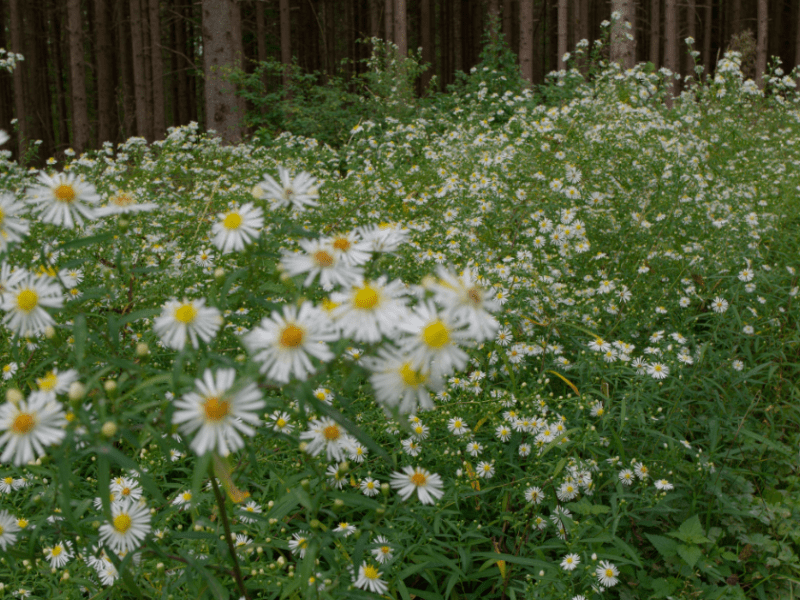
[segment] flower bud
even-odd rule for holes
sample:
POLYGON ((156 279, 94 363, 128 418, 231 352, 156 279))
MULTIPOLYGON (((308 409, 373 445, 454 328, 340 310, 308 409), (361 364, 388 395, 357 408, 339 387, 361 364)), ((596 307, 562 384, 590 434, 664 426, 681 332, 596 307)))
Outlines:
POLYGON ((18 389, 12 388, 7 390, 6 394, 6 398, 7 402, 12 403, 10 404, 16 405, 25 398, 23 395, 18 389))
POLYGON ((75 381, 69 386, 68 396, 71 401, 78 401, 84 398, 86 391, 86 387, 81 382, 75 381))
POLYGON ((113 437, 117 433, 118 429, 117 425, 112 421, 108 421, 103 424, 101 431, 102 435, 108 438, 113 437))

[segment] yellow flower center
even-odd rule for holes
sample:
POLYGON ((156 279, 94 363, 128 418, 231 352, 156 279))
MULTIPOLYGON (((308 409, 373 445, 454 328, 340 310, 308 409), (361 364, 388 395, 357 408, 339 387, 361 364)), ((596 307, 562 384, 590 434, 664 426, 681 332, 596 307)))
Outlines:
POLYGON ((225 218, 223 222, 224 227, 229 230, 237 229, 241 226, 242 222, 242 217, 237 213, 229 213, 225 218))
POLYGON ((175 310, 175 319, 181 323, 186 324, 190 324, 196 319, 198 312, 194 306, 190 304, 184 304, 175 310))
POLYGON ((62 547, 60 546, 55 546, 51 551, 51 555, 54 557, 59 556, 62 552, 62 547))
POLYGON ((4 218, 4 213, 2 209, 0 207, 0 223, 2 223, 4 218))
POLYGON ((43 378, 37 378, 37 384, 40 390, 45 391, 52 391, 55 387, 58 381, 57 375, 51 371, 43 378))
POLYGON ((296 325, 290 324, 282 331, 279 342, 281 346, 285 347, 294 348, 299 346, 303 343, 304 337, 304 331, 296 325))
POLYGON ((614 571, 611 569, 606 569, 605 572, 605 576, 608 578, 613 578, 614 576, 614 571))
POLYGON ((72 185, 68 184, 60 184, 54 191, 54 195, 55 199, 59 202, 68 203, 72 203, 75 199, 77 195, 72 185))
POLYGON ((461 421, 456 421, 453 425, 454 428, 457 429, 460 427, 461 427, 461 421))
POLYGON ((121 534, 125 534, 130 528, 132 524, 132 521, 129 515, 124 513, 122 513, 114 518, 113 523, 114 528, 121 534))
POLYGON ((111 203, 119 207, 125 207, 135 203, 136 201, 130 193, 124 192, 120 192, 110 198, 111 203))
POLYGON ((426 486, 427 481, 427 477, 423 473, 419 472, 415 472, 410 478, 411 483, 418 487, 426 486))
POLYGON ((375 580, 379 578, 379 573, 375 567, 371 565, 366 565, 363 570, 364 577, 371 580, 375 580))
MULTIPOLYGON (((351 242, 347 239, 343 237, 339 237, 334 240, 333 245, 334 248, 343 252, 348 250, 352 246, 351 242)), ((0 213, 0 217, 3 216, 0 213)), ((0 222, 2 219, 0 218, 0 222)))
MULTIPOLYGON (((19 519, 17 523, 18 527, 19 527, 22 529, 26 528, 28 524, 28 521, 25 519, 19 519)), ((0 534, 2 533, 0 530, 0 534)))
POLYGON ((437 320, 426 326, 423 330, 422 336, 425 344, 435 349, 439 349, 446 345, 450 340, 449 331, 446 325, 441 320, 437 320))
POLYGON ((203 404, 203 406, 207 421, 220 421, 229 413, 229 404, 226 400, 221 400, 217 397, 208 397, 203 404))
POLYGON ((467 295, 470 301, 478 307, 481 303, 481 296, 480 291, 476 288, 472 288, 468 290, 467 295))
POLYGON ((4 529, 1 524, 0 527, 0 534, 1 536, 4 532, 4 529))
POLYGON ((327 441, 335 441, 340 437, 341 433, 339 427, 334 424, 328 426, 323 429, 323 435, 327 441))
POLYGON ((132 491, 131 488, 127 487, 125 487, 121 490, 120 494, 124 496, 128 496, 130 495, 132 491))
POLYGON ((388 546, 381 546, 380 551, 384 554, 389 554, 391 551, 390 547, 388 546))
POLYGON ((286 420, 282 418, 279 418, 276 423, 276 425, 280 428, 284 428, 286 425, 286 420))
POLYGON ((11 477, 7 477, 3 479, 3 482, 8 485, 11 485, 13 482, 13 478, 11 477))
POLYGON ((190 492, 186 492, 182 494, 182 499, 187 502, 192 499, 192 495, 190 492))
POLYGON ((38 306, 38 295, 36 291, 27 287, 19 293, 17 297, 17 305, 20 310, 28 313, 38 306))
POLYGON ((405 384, 410 387, 417 387, 425 382, 427 378, 422 372, 414 370, 409 363, 405 363, 400 370, 400 374, 405 384))
POLYGON ((14 420, 11 427, 13 432, 19 435, 24 435, 33 429, 36 423, 34 415, 29 413, 20 413, 14 420))
POLYGON ((324 268, 328 268, 332 266, 334 262, 333 256, 329 253, 323 250, 320 250, 314 253, 313 257, 319 267, 324 268))
POLYGON ((355 306, 363 310, 369 310, 375 307, 379 301, 379 297, 377 291, 367 284, 365 287, 359 289, 355 296, 354 301, 355 306))

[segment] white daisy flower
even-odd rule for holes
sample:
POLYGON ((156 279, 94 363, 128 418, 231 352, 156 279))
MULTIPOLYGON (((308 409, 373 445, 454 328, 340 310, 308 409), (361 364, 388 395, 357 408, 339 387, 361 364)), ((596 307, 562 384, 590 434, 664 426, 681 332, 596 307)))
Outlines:
POLYGON ((478 476, 485 479, 491 479, 495 472, 494 465, 490 462, 482 461, 477 464, 476 471, 478 476))
POLYGON ((72 545, 68 540, 60 543, 56 544, 51 547, 44 548, 45 557, 50 563, 51 568, 61 568, 65 566, 73 556, 71 551, 72 545))
POLYGON ((367 477, 362 480, 360 484, 360 488, 363 494, 369 497, 375 496, 379 493, 380 489, 380 482, 370 477, 367 477))
POLYGON ((62 308, 64 300, 60 287, 53 279, 45 275, 35 276, 21 268, 11 274, 5 285, 5 290, 0 297, 0 308, 7 312, 3 319, 3 324, 18 336, 35 336, 42 332, 45 328, 56 323, 51 315, 46 312, 43 308, 62 308))
POLYGON ((65 394, 69 391, 70 387, 78 378, 78 373, 74 369, 70 369, 64 372, 59 372, 57 368, 52 369, 54 370, 48 372, 44 377, 36 379, 36 383, 41 393, 50 400, 55 400, 58 394, 65 394))
POLYGON ((407 240, 409 233, 407 229, 403 229, 398 226, 387 224, 376 225, 360 227, 358 231, 362 237, 363 241, 370 246, 373 251, 390 253, 395 251, 407 240))
POLYGON ((390 408, 396 408, 402 414, 407 414, 421 410, 432 410, 434 406, 429 390, 438 391, 443 388, 443 381, 439 373, 432 373, 429 368, 418 369, 409 357, 394 349, 388 349, 383 347, 378 350, 379 357, 370 357, 363 359, 364 365, 374 373, 369 377, 374 390, 376 400, 384 406, 390 408))
POLYGON ((141 499, 142 493, 142 489, 138 482, 134 479, 129 477, 117 477, 112 483, 110 487, 112 498, 116 498, 118 501, 124 499, 129 498, 133 501, 137 501, 141 499))
POLYGON ((5 144, 10 138, 10 137, 5 131, 1 130, 0 131, 0 145, 5 144))
POLYGON ((133 214, 141 212, 149 212, 158 208, 158 205, 154 203, 139 203, 136 195, 130 192, 119 190, 117 193, 109 197, 108 204, 97 209, 95 214, 100 217, 117 214, 133 214))
POLYGON ((278 182, 269 175, 265 175, 263 180, 259 185, 264 194, 272 203, 272 208, 291 207, 302 212, 306 207, 318 206, 319 193, 316 185, 317 179, 307 172, 302 172, 293 178, 288 170, 282 166, 278 166, 278 171, 280 182, 278 182))
POLYGON ((404 473, 396 472, 391 476, 391 484, 393 488, 397 490, 402 499, 406 500, 416 491, 420 502, 424 504, 433 504, 444 495, 442 478, 440 476, 419 467, 414 468, 407 466, 403 468, 404 473))
POLYGON ((331 312, 331 317, 336 323, 344 336, 359 342, 375 343, 380 341, 384 335, 390 336, 397 330, 397 324, 406 319, 407 311, 403 297, 406 293, 405 286, 401 281, 397 280, 387 284, 387 276, 382 276, 378 280, 370 282, 361 281, 357 283, 346 292, 331 294, 331 300, 338 304, 331 312))
POLYGON ((140 546, 151 529, 151 522, 150 511, 146 504, 142 501, 137 502, 127 499, 111 505, 111 521, 103 524, 99 527, 100 541, 116 553, 133 551, 140 546))
POLYGON ((162 308, 162 314, 154 320, 153 330, 161 339, 165 346, 179 351, 185 347, 188 338, 196 350, 199 346, 198 339, 207 343, 214 337, 221 326, 223 320, 218 309, 205 306, 205 299, 179 301, 171 298, 162 308))
POLYGON ((544 494, 539 487, 534 486, 528 488, 525 493, 525 498, 527 502, 537 505, 541 503, 544 498, 544 494))
POLYGON ((477 279, 470 268, 466 268, 460 277, 455 275, 445 268, 440 266, 437 271, 439 282, 430 287, 435 295, 436 300, 453 319, 467 324, 469 333, 478 341, 493 339, 499 328, 499 322, 489 313, 497 311, 500 307, 500 303, 495 299, 492 291, 486 290, 477 284, 477 279))
POLYGON ((8 546, 14 544, 17 537, 17 533, 20 529, 17 519, 10 514, 7 510, 0 511, 0 549, 5 551, 8 546))
POLYGON ((578 554, 571 553, 565 556, 560 564, 563 570, 568 571, 572 571, 581 563, 580 558, 578 554))
POLYGON ((371 257, 371 246, 361 239, 358 231, 355 230, 344 234, 340 234, 323 239, 322 243, 332 247, 337 256, 348 266, 354 267, 362 265, 368 262, 371 257))
POLYGON ((303 559, 308 546, 308 541, 307 532, 301 531, 303 532, 297 532, 293 534, 293 539, 288 541, 288 545, 291 552, 303 559))
POLYGON ((340 462, 346 459, 346 455, 354 451, 356 443, 343 427, 328 417, 312 420, 309 426, 309 430, 300 434, 300 439, 308 441, 305 451, 312 456, 318 456, 324 449, 328 461, 335 461, 340 462))
POLYGON ((259 207, 255 207, 252 203, 247 203, 240 207, 218 215, 220 220, 213 225, 212 230, 213 239, 212 243, 225 254, 235 251, 243 251, 245 246, 258 238, 260 229, 264 226, 263 210, 259 207))
POLYGON ((319 276, 319 284, 325 289, 331 289, 334 285, 351 286, 363 278, 363 268, 356 266, 348 266, 331 245, 320 240, 300 240, 298 244, 304 252, 284 252, 280 262, 280 268, 291 277, 304 273, 308 274, 303 284, 306 288, 311 285, 317 276, 319 276))
POLYGON ((400 340, 401 348, 406 352, 417 369, 428 369, 440 375, 446 375, 465 366, 468 359, 467 353, 455 344, 459 342, 466 343, 470 338, 461 325, 453 320, 452 315, 445 313, 440 313, 430 300, 416 306, 405 322, 400 323, 400 328, 407 336, 400 340))
POLYGON ((595 574, 601 586, 608 588, 617 584, 619 580, 618 578, 619 572, 616 566, 607 561, 600 561, 599 565, 596 568, 595 574))
POLYGON ((29 190, 27 200, 37 209, 41 221, 70 229, 76 226, 83 226, 84 220, 93 220, 97 217, 96 206, 100 201, 100 197, 97 193, 93 185, 80 179, 75 173, 58 173, 52 176, 42 173, 38 177, 40 184, 29 190))
POLYGON ((27 220, 17 217, 25 210, 25 205, 17 200, 11 193, 0 193, 0 253, 4 252, 8 249, 8 245, 22 240, 29 230, 29 225, 27 220))
POLYGON ((273 310, 271 317, 264 318, 259 325, 243 337, 244 344, 252 354, 255 361, 261 363, 260 371, 271 379, 280 383, 287 383, 293 377, 303 381, 314 371, 311 356, 325 363, 335 357, 325 342, 336 341, 339 337, 333 325, 323 313, 309 302, 304 302, 299 308, 291 305, 284 306, 282 315, 273 310))
POLYGON ((459 436, 464 434, 469 431, 468 426, 464 420, 459 417, 454 417, 449 420, 448 425, 448 430, 455 435, 459 436))
POLYGON ((388 589, 388 585, 381 577, 382 573, 373 565, 364 562, 359 568, 358 576, 354 584, 357 588, 364 589, 377 594, 385 594, 388 589))
POLYGON ((374 543, 379 545, 370 551, 377 562, 384 564, 388 562, 393 558, 392 549, 389 544, 388 539, 383 536, 377 536, 374 543))
POLYGON ((195 434, 190 446, 199 456, 213 451, 225 456, 244 447, 243 434, 251 437, 255 435, 255 428, 261 424, 256 412, 263 408, 265 403, 255 383, 250 383, 234 387, 235 369, 221 369, 213 373, 210 369, 206 369, 202 379, 194 380, 198 392, 190 392, 175 402, 176 409, 171 421, 178 426, 182 433, 188 435, 195 434))
POLYGON ((34 460, 38 456, 44 455, 46 446, 60 443, 66 435, 64 428, 67 423, 62 406, 39 392, 33 392, 27 400, 21 400, 16 404, 7 401, 0 409, 0 446, 5 446, 0 462, 7 463, 12 461, 15 465, 20 466, 34 460))

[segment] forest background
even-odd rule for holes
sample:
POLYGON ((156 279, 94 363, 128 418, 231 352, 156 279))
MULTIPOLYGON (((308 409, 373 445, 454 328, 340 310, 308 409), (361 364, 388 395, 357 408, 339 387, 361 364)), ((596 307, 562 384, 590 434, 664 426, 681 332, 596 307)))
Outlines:
POLYGON ((13 73, 0 71, 0 127, 13 132, 13 158, 34 163, 137 136, 151 141, 163 139, 168 128, 193 122, 217 131, 228 144, 255 133, 271 136, 288 129, 335 145, 362 116, 358 98, 375 92, 364 85, 373 48, 368 40, 379 37, 396 43, 402 57, 419 48, 416 63, 430 66, 417 72, 409 100, 424 101, 458 83, 458 72, 468 72, 480 62, 489 23, 495 18, 502 37, 525 84, 537 86, 544 83, 548 72, 565 68, 564 56, 581 41, 601 38, 602 24, 616 10, 622 17, 612 34, 611 53, 627 67, 644 60, 684 76, 695 74, 695 61, 711 74, 727 48, 743 52, 742 72, 760 84, 769 57, 779 57, 788 73, 800 60, 800 0, 395 0, 13 0, 0 0, 0 47, 25 58, 13 73), (695 59, 685 46, 685 38, 694 38, 695 59))

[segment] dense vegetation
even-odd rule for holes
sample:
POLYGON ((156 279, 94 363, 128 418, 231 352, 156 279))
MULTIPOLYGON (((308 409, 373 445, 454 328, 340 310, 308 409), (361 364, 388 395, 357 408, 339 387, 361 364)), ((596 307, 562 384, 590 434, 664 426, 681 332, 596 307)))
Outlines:
POLYGON ((472 598, 631 598, 791 598, 799 591, 798 410, 798 221, 800 101, 791 79, 775 71, 764 93, 742 78, 736 55, 729 55, 706 84, 690 83, 671 111, 662 104, 670 72, 602 65, 590 76, 567 70, 535 93, 503 71, 502 53, 490 54, 451 94, 421 107, 402 94, 404 68, 390 58, 372 71, 374 93, 337 148, 289 132, 230 147, 192 126, 173 129, 162 143, 136 139, 51 166, 45 177, 5 158, 0 162, 3 337, 0 356, 6 404, 0 408, 0 596, 143 598, 472 598))

